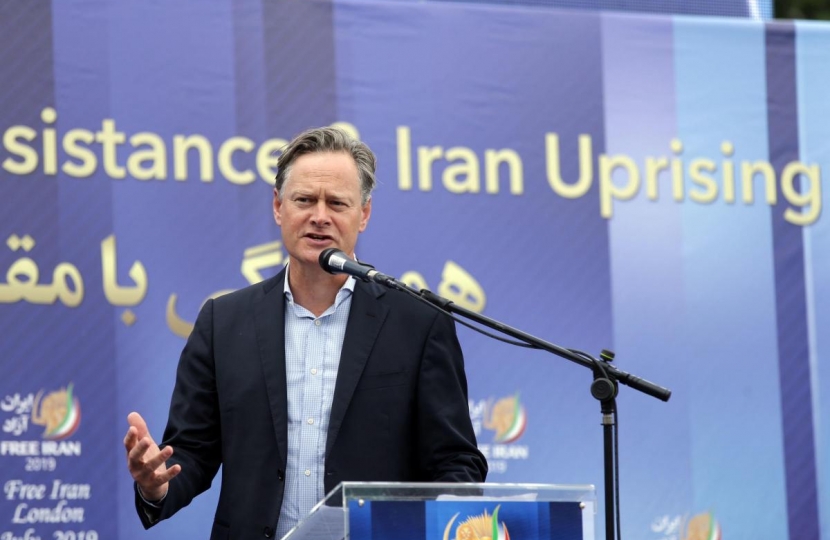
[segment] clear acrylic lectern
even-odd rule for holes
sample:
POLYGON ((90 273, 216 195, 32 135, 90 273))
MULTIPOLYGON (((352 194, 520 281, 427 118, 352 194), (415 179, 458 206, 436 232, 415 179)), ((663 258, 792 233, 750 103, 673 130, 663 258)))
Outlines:
POLYGON ((373 483, 346 482, 339 485, 322 501, 286 536, 285 540, 509 540, 593 540, 597 497, 593 485, 416 483, 373 483))

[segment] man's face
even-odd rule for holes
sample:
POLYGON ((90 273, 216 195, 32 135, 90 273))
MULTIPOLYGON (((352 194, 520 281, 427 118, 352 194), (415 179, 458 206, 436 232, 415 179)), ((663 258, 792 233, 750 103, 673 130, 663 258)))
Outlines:
POLYGON ((314 153, 303 155, 296 159, 292 165, 284 185, 282 201, 275 192, 273 205, 275 221, 282 228, 282 240, 293 264, 317 266, 320 252, 327 248, 337 248, 353 256, 358 234, 366 228, 371 212, 371 201, 362 207, 358 169, 353 159, 348 153, 314 153))

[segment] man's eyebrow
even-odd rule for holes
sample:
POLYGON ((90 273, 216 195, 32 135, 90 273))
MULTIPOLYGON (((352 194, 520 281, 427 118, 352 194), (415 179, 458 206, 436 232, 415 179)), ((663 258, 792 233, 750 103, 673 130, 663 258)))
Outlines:
POLYGON ((317 195, 312 191, 299 189, 297 190, 289 193, 290 196, 296 196, 313 197, 317 195))
MULTIPOLYGON (((351 194, 344 192, 329 192, 324 195, 325 200, 351 201, 360 197, 352 197, 351 194)), ((288 193, 286 197, 297 198, 295 197, 313 198, 317 198, 320 196, 316 191, 300 189, 296 191, 288 193)))

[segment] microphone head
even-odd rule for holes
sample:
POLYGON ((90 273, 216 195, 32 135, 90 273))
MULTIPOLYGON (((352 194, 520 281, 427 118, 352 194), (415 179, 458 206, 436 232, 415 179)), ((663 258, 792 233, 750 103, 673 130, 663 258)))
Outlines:
POLYGON ((333 274, 337 273, 330 263, 331 257, 337 254, 341 254, 342 253, 345 257, 345 253, 340 250, 336 248, 327 248, 320 253, 318 260, 319 265, 327 272, 333 274))

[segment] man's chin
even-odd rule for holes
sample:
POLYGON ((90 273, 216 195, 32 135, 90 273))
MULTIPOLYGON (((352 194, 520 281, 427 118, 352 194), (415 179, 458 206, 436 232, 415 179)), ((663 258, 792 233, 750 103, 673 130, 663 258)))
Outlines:
MULTIPOLYGON (((294 264, 296 264, 308 267, 315 267, 320 268, 319 260, 320 254, 329 247, 322 247, 318 248, 312 248, 305 250, 298 256, 292 256, 291 259, 294 264)), ((329 246, 333 248, 337 246, 329 246)))

